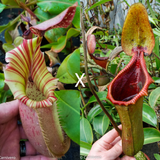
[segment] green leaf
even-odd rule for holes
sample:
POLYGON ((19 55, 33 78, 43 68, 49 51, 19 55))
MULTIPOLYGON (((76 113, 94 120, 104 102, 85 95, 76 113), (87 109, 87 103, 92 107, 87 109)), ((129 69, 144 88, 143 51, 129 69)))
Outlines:
POLYGON ((10 89, 6 91, 6 90, 1 91, 0 102, 2 103, 6 102, 8 97, 12 96, 12 93, 10 89))
POLYGON ((160 95, 160 87, 158 87, 150 93, 149 99, 149 103, 152 108, 154 108, 158 99, 160 95))
POLYGON ((157 127, 157 117, 155 111, 152 109, 154 108, 152 108, 146 104, 143 104, 143 115, 142 113, 143 117, 143 121, 155 127, 157 127))
POLYGON ((79 80, 78 79, 75 74, 76 72, 80 77, 80 50, 78 49, 77 48, 74 52, 66 57, 59 68, 57 74, 57 78, 59 78, 59 82, 60 81, 64 83, 75 83, 79 80))
MULTIPOLYGON (((94 116, 93 122, 93 126, 95 131, 101 135, 101 136, 104 135, 104 134, 108 128, 109 126, 110 121, 108 117, 107 117, 105 113, 102 114, 104 115, 99 115, 95 117, 94 116)), ((111 115, 111 110, 109 112, 111 115)))
POLYGON ((72 28, 71 27, 68 31, 66 36, 61 36, 58 40, 57 42, 51 43, 40 47, 43 48, 51 48, 52 46, 52 51, 56 52, 57 53, 58 53, 64 49, 66 45, 67 41, 69 38, 78 36, 80 32, 79 30, 72 28))
POLYGON ((4 79, 4 74, 2 73, 0 73, 0 91, 3 90, 5 84, 4 79))
POLYGON ((1 3, 0 4, 0 14, 5 8, 7 6, 1 3))
MULTIPOLYGON (((103 92, 97 92, 97 94, 100 100, 103 101, 101 100, 106 100, 109 104, 114 105, 105 97, 107 96, 107 92, 105 91, 101 91, 103 92)), ((97 102, 97 100, 94 95, 89 99, 89 100, 85 106, 83 107, 85 107, 89 104, 95 102, 97 102)))
POLYGON ((62 1, 58 0, 47 0, 49 1, 43 0, 38 0, 38 3, 37 4, 41 9, 42 10, 46 12, 49 12, 51 14, 57 15, 63 11, 67 8, 74 4, 76 1, 77 0, 60 0, 62 1))
POLYGON ((72 22, 75 27, 75 28, 80 29, 80 7, 78 6, 76 10, 76 12, 74 18, 72 22))
POLYGON ((86 118, 82 117, 80 120, 80 132, 81 130, 80 137, 80 141, 86 142, 87 143, 92 144, 93 140, 93 134, 91 126, 89 122, 86 118))
MULTIPOLYGON (((53 15, 57 15, 63 11, 67 8, 74 4, 76 1, 77 3, 77 0, 46 0, 48 1, 42 0, 38 0, 38 3, 37 4, 41 9, 42 10, 46 12, 48 12, 53 15)), ((78 0, 79 5, 76 9, 76 12, 74 18, 72 22, 73 24, 76 28, 80 28, 80 0, 79 2, 78 0)))
POLYGON ((115 47, 116 46, 110 45, 107 44, 107 48, 111 50, 113 50, 115 47))
POLYGON ((148 17, 149 21, 155 25, 156 25, 155 21, 154 20, 151 16, 148 15, 148 17))
POLYGON ((47 12, 42 11, 40 8, 37 8, 34 12, 37 17, 39 18, 40 22, 38 23, 40 23, 49 19, 53 18, 55 15, 53 16, 51 15, 47 12))
MULTIPOLYGON (((44 35, 48 42, 52 43, 53 42, 57 42, 58 38, 65 34, 68 29, 64 28, 54 28, 56 29, 52 29, 44 33, 46 34, 44 35)), ((40 19, 40 22, 39 23, 43 22, 54 17, 56 15, 51 15, 47 12, 42 11, 40 8, 37 8, 34 12, 36 16, 40 19)))
MULTIPOLYGON (((104 100, 108 99, 106 98, 107 94, 107 92, 105 91, 101 91, 103 92, 97 92, 97 94, 101 101, 104 100)), ((97 101, 97 100, 94 95, 89 99, 88 103, 92 103, 97 101)))
POLYGON ((111 64, 111 67, 110 72, 113 74, 115 74, 117 68, 117 64, 111 64))
POLYGON ((10 26, 10 27, 6 29, 5 34, 5 39, 8 44, 12 44, 13 43, 13 39, 10 33, 8 32, 15 30, 17 23, 14 23, 14 24, 10 26))
POLYGON ((160 141, 160 132, 157 130, 153 128, 145 128, 143 129, 144 131, 144 145, 147 144, 156 142, 160 141))
POLYGON ((9 26, 11 26, 11 23, 9 22, 8 24, 2 25, 2 26, 0 26, 0 33, 9 27, 9 26), (9 23, 10 23, 10 24, 9 23))
POLYGON ((65 28, 54 28, 56 29, 52 29, 44 33, 46 34, 44 35, 48 42, 50 43, 57 42, 60 37, 66 33, 68 28, 67 29, 65 28))
POLYGON ((158 28, 155 28, 154 27, 153 32, 155 35, 160 36, 160 30, 158 28))
MULTIPOLYGON (((155 36, 155 45, 153 51, 158 57, 160 57, 159 52, 159 36, 155 36)), ((160 67, 160 60, 156 57, 155 56, 156 64, 156 68, 159 69, 160 67)))
POLYGON ((21 37, 16 37, 14 41, 14 44, 16 47, 22 44, 23 42, 23 38, 21 37))
POLYGON ((85 11, 87 12, 92 9, 104 3, 111 1, 112 0, 101 0, 99 1, 94 4, 88 9, 85 11))
POLYGON ((8 29, 5 31, 4 37, 5 35, 5 39, 8 44, 12 44, 13 42, 13 41, 8 29))
POLYGON ((158 154, 154 154, 154 157, 157 159, 155 160, 160 160, 160 155, 158 154))
POLYGON ((91 109, 88 114, 87 117, 87 118, 89 121, 90 123, 92 119, 96 116, 102 112, 102 110, 99 104, 97 104, 92 108, 91 109))
MULTIPOLYGON (((13 7, 14 8, 19 8, 18 3, 17 5, 16 1, 12 0, 1 0, 2 3, 8 6, 9 5, 13 7)), ((24 3, 25 3, 25 0, 18 0, 20 1, 24 3)))
POLYGON ((80 142, 80 155, 82 155, 87 156, 89 153, 91 149, 92 145, 88 143, 81 141, 80 142))
POLYGON ((63 129, 66 133, 72 140, 78 144, 80 144, 80 104, 81 100, 80 96, 80 92, 75 90, 63 90, 59 91, 55 91, 54 93, 58 100, 57 101, 57 107, 59 115, 61 125, 63 129))
POLYGON ((154 81, 154 83, 160 83, 160 78, 158 77, 152 77, 152 78, 154 81))
POLYGON ((152 84, 149 85, 148 89, 155 89, 157 86, 156 85, 152 83, 152 84))
POLYGON ((2 46, 5 51, 6 52, 7 52, 15 48, 12 44, 4 43, 2 46))
MULTIPOLYGON (((150 4, 149 0, 147 0, 147 4, 150 11, 151 15, 153 19, 156 19, 156 17, 155 13, 152 8, 150 4)), ((154 22, 157 23, 157 21, 154 22)))

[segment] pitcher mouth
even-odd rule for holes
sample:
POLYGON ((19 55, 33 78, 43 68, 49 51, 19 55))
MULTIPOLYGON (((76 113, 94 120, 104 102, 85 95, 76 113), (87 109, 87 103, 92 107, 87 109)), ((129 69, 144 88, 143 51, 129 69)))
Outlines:
POLYGON ((147 90, 150 84, 154 82, 153 81, 149 74, 148 74, 144 58, 144 52, 139 50, 136 50, 132 58, 126 67, 122 70, 119 73, 112 81, 109 85, 108 88, 108 93, 107 98, 114 104, 119 105, 123 105, 127 106, 131 104, 135 104, 136 102, 140 97, 148 95, 147 90))
POLYGON ((13 94, 15 99, 19 99, 20 100, 29 107, 36 108, 46 107, 50 107, 56 99, 54 95, 54 90, 55 90, 58 79, 54 78, 48 71, 46 67, 44 56, 42 52, 40 50, 40 45, 42 38, 38 37, 33 39, 27 40, 24 39, 22 44, 16 48, 8 52, 7 51, 6 60, 8 63, 4 72, 5 76, 5 81, 9 86, 13 94), (40 101, 37 101, 29 98, 26 94, 26 88, 28 81, 28 77, 31 76, 33 81, 38 89, 46 98, 40 101))

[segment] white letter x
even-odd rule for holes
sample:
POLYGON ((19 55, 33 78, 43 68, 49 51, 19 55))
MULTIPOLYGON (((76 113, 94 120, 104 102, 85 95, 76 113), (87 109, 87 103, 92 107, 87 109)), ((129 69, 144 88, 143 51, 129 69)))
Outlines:
POLYGON ((82 78, 79 77, 77 73, 75 73, 78 79, 78 81, 75 86, 76 88, 80 82, 84 88, 85 86, 82 81, 82 79, 85 74, 84 72, 81 77, 82 78))

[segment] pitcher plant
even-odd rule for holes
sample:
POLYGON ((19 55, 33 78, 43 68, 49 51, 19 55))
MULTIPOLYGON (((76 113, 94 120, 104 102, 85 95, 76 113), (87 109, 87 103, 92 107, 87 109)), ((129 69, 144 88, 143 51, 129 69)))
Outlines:
POLYGON ((115 106, 119 114, 122 125, 122 145, 123 151, 126 155, 130 156, 134 156, 137 152, 141 150, 144 142, 143 125, 142 121, 142 117, 143 97, 148 95, 147 91, 149 86, 153 81, 148 72, 145 64, 144 55, 150 55, 154 46, 155 42, 154 37, 151 26, 150 26, 146 9, 141 3, 136 3, 131 6, 128 12, 123 28, 121 41, 124 52, 128 55, 132 56, 132 58, 126 67, 120 71, 116 77, 111 82, 108 87, 108 93, 107 97, 115 106))
POLYGON ((52 77, 52 76, 48 71, 45 63, 44 56, 40 49, 40 46, 44 32, 54 28, 65 28, 69 27, 73 19, 78 3, 76 2, 73 6, 69 7, 57 16, 53 18, 35 26, 30 27, 30 31, 38 36, 38 37, 28 40, 24 39, 22 44, 16 48, 6 53, 6 61, 8 63, 4 71, 5 77, 5 81, 10 88, 13 94, 15 99, 19 99, 19 108, 22 124, 25 132, 29 140, 37 151, 42 154, 46 156, 53 157, 60 157, 64 155, 68 150, 70 146, 70 139, 62 129, 60 123, 60 121, 56 104, 56 97, 54 96, 54 92, 58 79, 52 77))

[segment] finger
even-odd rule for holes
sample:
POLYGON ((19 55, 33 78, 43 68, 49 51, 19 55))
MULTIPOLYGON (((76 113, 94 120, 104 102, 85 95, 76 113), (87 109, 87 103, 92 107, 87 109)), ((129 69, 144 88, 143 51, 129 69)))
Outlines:
POLYGON ((119 135, 112 143, 109 143, 113 146, 122 139, 121 138, 119 135))
POLYGON ((19 101, 17 100, 15 100, 13 101, 0 104, 0 121, 1 125, 3 123, 9 122, 8 121, 18 115, 19 111, 19 109, 18 105, 19 101))
POLYGON ((107 158, 111 160, 114 160, 121 155, 122 151, 122 141, 120 141, 109 150, 105 152, 106 157, 105 155, 106 159, 107 159, 107 158))
POLYGON ((127 156, 125 156, 120 159, 122 160, 136 160, 136 158, 127 156))
POLYGON ((20 138, 23 139, 28 139, 22 126, 23 125, 19 125, 20 138))
POLYGON ((37 155, 37 151, 35 149, 29 141, 27 141, 25 142, 26 146, 26 156, 32 156, 37 155))
POLYGON ((59 160, 56 158, 51 158, 40 155, 36 156, 29 156, 21 157, 21 160, 59 160))
MULTIPOLYGON (((113 129, 99 139, 98 141, 99 145, 100 143, 102 147, 103 147, 111 143, 119 136, 118 132, 114 129, 113 129)), ((119 129, 123 129, 122 128, 121 124, 120 126, 118 126, 119 129)))
POLYGON ((108 144, 104 145, 100 143, 97 141, 94 145, 93 143, 92 149, 91 147, 92 152, 100 152, 108 150, 112 148, 114 146, 110 144, 108 144))

